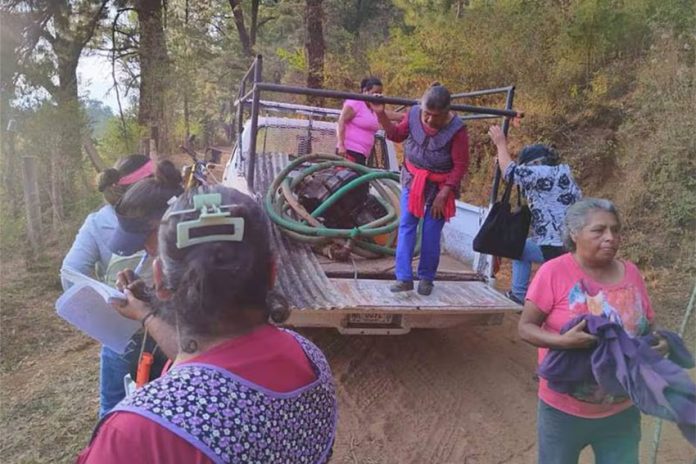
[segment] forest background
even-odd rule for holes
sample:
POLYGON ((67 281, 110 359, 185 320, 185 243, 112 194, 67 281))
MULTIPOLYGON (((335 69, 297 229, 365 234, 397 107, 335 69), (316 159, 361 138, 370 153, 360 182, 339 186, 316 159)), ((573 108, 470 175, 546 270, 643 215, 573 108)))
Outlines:
MULTIPOLYGON (((552 143, 571 166, 585 194, 613 199, 622 211, 625 235, 621 255, 636 262, 645 275, 661 323, 673 329, 678 328, 696 276, 696 8, 692 0, 231 0, 3 0, 0 21, 0 132, 2 139, 0 201, 0 252, 2 256, 2 374, 13 374, 37 342, 20 327, 10 330, 29 296, 52 298, 58 289, 57 268, 83 218, 103 201, 94 186, 95 174, 124 155, 148 149, 141 140, 152 136, 159 156, 171 154, 192 133, 201 145, 230 145, 223 127, 231 122, 231 106, 240 79, 257 53, 264 56, 264 79, 279 83, 357 91, 360 79, 373 74, 383 79, 386 94, 416 98, 435 79, 457 92, 515 84, 515 108, 525 111, 521 126, 511 129, 510 140, 514 151, 531 142, 552 143), (103 76, 118 99, 115 109, 87 97, 87 83, 78 79, 78 63, 95 54, 110 62, 114 70, 103 76), (34 160, 38 182, 38 209, 27 211, 23 194, 25 160, 34 160), (28 221, 42 228, 37 237, 27 237, 28 221)), ((463 200, 486 205, 494 167, 485 124, 471 123, 471 173, 463 189, 463 200)), ((481 99, 474 103, 500 106, 500 101, 481 99)), ((693 323, 687 335, 694 341, 693 323)), ((325 101, 338 108, 340 101, 325 101)))

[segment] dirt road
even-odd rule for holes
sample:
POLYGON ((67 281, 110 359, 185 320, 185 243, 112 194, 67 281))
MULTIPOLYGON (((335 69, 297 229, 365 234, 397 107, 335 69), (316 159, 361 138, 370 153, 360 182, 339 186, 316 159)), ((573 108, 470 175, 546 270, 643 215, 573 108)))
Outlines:
MULTIPOLYGON (((340 417, 332 464, 421 463, 493 464, 497 463, 530 464, 535 462, 535 431, 536 383, 532 377, 535 361, 535 351, 515 337, 516 316, 511 315, 498 327, 466 327, 447 330, 421 331, 402 336, 343 336, 334 331, 306 331, 326 353, 331 363, 339 394, 340 417)), ((98 347, 95 342, 75 331, 55 315, 53 304, 60 291, 57 275, 58 256, 30 275, 19 262, 4 262, 0 290, 2 298, 0 385, 4 394, 0 405, 0 463, 73 462, 76 454, 88 441, 96 418, 98 402, 98 347)), ((658 462, 662 464, 685 464, 694 461, 693 452, 672 424, 666 424, 658 462)), ((646 464, 651 441, 653 419, 645 418, 642 451, 646 464)), ((590 451, 584 455, 583 464, 592 462, 590 451)))
POLYGON ((529 462, 533 457, 534 435, 529 423, 534 414, 533 351, 508 336, 510 323, 506 323, 504 328, 468 328, 434 331, 421 331, 398 337, 335 337, 325 334, 316 338, 330 358, 340 393, 340 423, 335 454, 338 463, 392 463, 403 462, 462 463, 529 462))
MULTIPOLYGON (((508 316, 501 327, 467 327, 445 330, 415 332, 404 336, 382 337, 345 337, 328 332, 311 333, 330 359, 340 396, 340 419, 333 463, 449 463, 486 464, 501 463, 524 464, 536 462, 535 438, 536 382, 533 378, 536 351, 516 338, 517 316, 508 316)), ((658 463, 683 464, 693 461, 695 455, 673 424, 666 424, 658 463)), ((647 418, 643 420, 642 462, 648 462, 654 419, 647 418)), ((581 463, 593 462, 591 451, 585 450, 581 463)))

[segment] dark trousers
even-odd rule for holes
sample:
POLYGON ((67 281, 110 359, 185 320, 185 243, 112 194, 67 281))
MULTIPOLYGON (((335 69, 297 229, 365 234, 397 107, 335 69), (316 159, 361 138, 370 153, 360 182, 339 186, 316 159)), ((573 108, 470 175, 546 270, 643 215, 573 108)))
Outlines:
POLYGON ((592 447, 595 457, 595 464, 639 464, 639 445, 641 434, 640 412, 635 406, 609 417, 597 419, 588 419, 567 414, 539 400, 537 421, 538 439, 538 464, 577 464, 581 451, 588 445, 592 447))
MULTIPOLYGON (((349 161, 365 166, 366 164, 366 156, 362 154, 352 150, 346 150, 346 154, 345 158, 349 161)), ((338 156, 338 149, 336 149, 336 153, 338 156)))

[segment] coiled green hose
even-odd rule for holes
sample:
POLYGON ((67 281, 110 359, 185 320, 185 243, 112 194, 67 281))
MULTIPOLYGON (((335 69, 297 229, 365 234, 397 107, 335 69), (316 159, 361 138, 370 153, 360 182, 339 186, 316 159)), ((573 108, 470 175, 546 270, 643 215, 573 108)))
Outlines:
POLYGON ((288 236, 305 243, 318 244, 328 243, 338 239, 349 240, 352 246, 381 255, 394 255, 400 212, 400 192, 399 177, 397 173, 375 169, 353 163, 335 155, 313 154, 297 158, 279 173, 269 188, 264 200, 266 211, 273 222, 288 236), (376 198, 388 213, 367 224, 349 229, 338 229, 325 227, 317 218, 350 191, 368 182, 377 193, 376 198), (322 170, 336 167, 344 167, 357 171, 361 175, 340 188, 330 196, 310 214, 298 201, 295 190, 306 177, 322 170), (380 245, 368 239, 388 234, 386 245, 380 245), (311 163, 307 168, 296 170, 305 163, 311 163))

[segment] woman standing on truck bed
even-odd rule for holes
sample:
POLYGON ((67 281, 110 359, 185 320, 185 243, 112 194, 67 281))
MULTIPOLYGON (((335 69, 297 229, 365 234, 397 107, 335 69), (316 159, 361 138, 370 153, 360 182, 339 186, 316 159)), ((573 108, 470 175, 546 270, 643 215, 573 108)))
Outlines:
MULTIPOLYGON (((373 150, 375 134, 380 126, 375 112, 370 103, 362 101, 349 99, 345 101, 337 124, 337 144, 336 153, 348 160, 365 166, 373 150)), ((383 91, 383 85, 380 79, 373 77, 369 77, 362 80, 360 86, 360 92, 369 95, 381 95, 383 91)), ((399 113, 388 111, 388 117, 399 121, 403 115, 399 113)))
POLYGON ((401 213, 396 254, 396 282, 391 288, 392 293, 413 290, 413 278, 412 261, 417 235, 417 228, 420 218, 424 218, 421 249, 418 270, 418 294, 431 295, 440 257, 440 239, 443 226, 456 213, 455 200, 458 196, 461 181, 468 169, 468 135, 463 121, 450 110, 451 98, 449 91, 437 82, 424 92, 420 105, 413 106, 398 125, 392 124, 384 110, 384 105, 372 105, 388 139, 397 142, 405 141, 404 148, 405 159, 401 174, 401 213))

